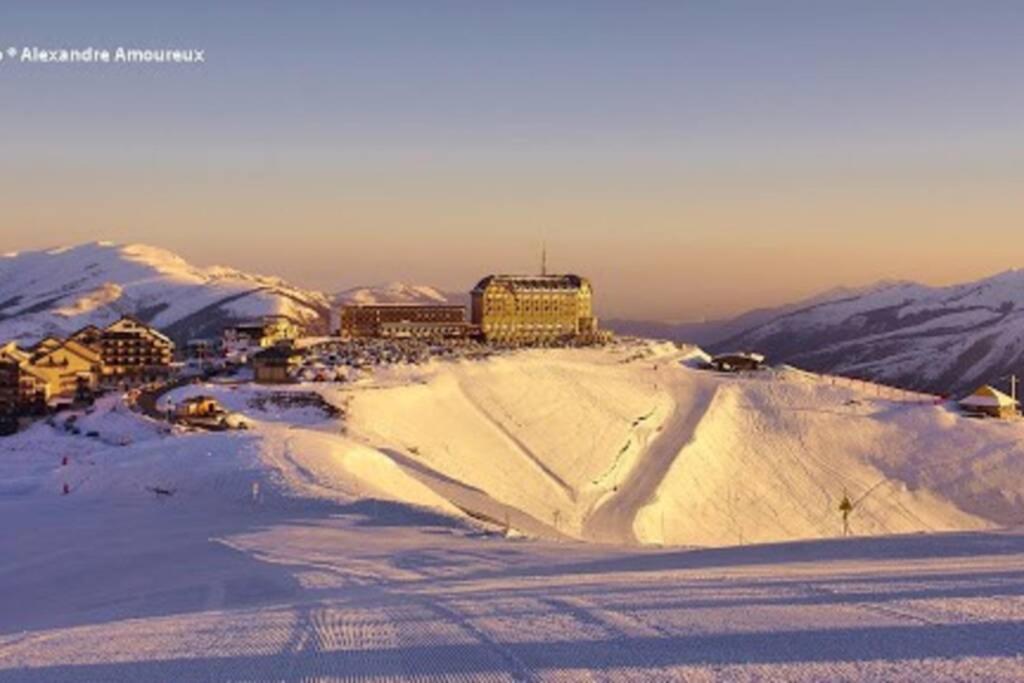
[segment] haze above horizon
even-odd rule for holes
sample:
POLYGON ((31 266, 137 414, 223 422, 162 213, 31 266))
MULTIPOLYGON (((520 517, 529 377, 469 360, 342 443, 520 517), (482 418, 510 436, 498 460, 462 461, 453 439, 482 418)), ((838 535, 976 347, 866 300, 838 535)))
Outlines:
POLYGON ((298 285, 328 291, 396 279, 461 292, 487 272, 536 271, 545 241, 551 270, 583 273, 593 279, 603 316, 677 320, 728 317, 749 309, 790 302, 839 285, 855 286, 890 278, 941 284, 972 280, 1021 264, 1019 233, 1024 207, 1024 4, 1015 2, 697 3, 578 2, 481 4, 472 2, 206 3, 192 0, 159 7, 127 2, 13 2, 0 8, 0 48, 203 48, 206 62, 192 65, 30 64, 0 60, 0 141, 7 161, 0 169, 0 252, 108 239, 162 246, 199 265, 220 264, 284 277, 298 285))

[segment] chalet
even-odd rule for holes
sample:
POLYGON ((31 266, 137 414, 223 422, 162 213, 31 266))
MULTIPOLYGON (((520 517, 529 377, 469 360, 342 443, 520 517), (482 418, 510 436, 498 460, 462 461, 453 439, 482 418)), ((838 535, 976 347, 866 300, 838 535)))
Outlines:
POLYGON ((1019 415, 1019 401, 989 385, 985 385, 976 389, 973 393, 959 401, 959 405, 964 412, 969 415, 983 417, 993 417, 1005 419, 1019 415))
POLYGON ((222 416, 226 412, 215 398, 207 395, 200 395, 187 398, 175 406, 175 415, 178 419, 205 418, 209 418, 222 416))
POLYGON ((72 398, 91 394, 98 388, 103 366, 101 355, 96 349, 73 340, 59 341, 55 344, 47 339, 45 344, 37 344, 34 348, 35 352, 28 361, 23 363, 23 369, 31 370, 33 375, 44 382, 47 400, 58 398, 72 398))
POLYGON ((59 348, 63 344, 62 340, 54 336, 47 336, 28 349, 30 355, 40 355, 59 348))
MULTIPOLYGON (((42 356, 33 356, 29 351, 19 348, 15 342, 9 342, 0 348, 0 363, 3 367, 0 391, 3 396, 0 400, 4 410, 12 411, 17 414, 36 413, 44 412, 52 392, 56 394, 61 391, 61 372, 65 367, 62 360, 51 342, 41 346, 52 350, 42 356), (51 367, 49 362, 44 361, 44 367, 38 367, 33 363, 41 358, 52 359, 57 367, 51 367)), ((76 348, 72 346, 69 352, 68 367, 80 368, 81 357, 74 353, 76 348)), ((78 388, 76 383, 75 388, 70 390, 69 395, 74 395, 78 388)))
POLYGON ((154 328, 126 315, 103 330, 100 339, 100 350, 102 358, 104 382, 108 384, 131 386, 136 386, 165 380, 171 374, 175 345, 169 338, 154 328))
POLYGON ((225 329, 223 336, 223 347, 227 354, 237 353, 250 349, 269 348, 281 342, 293 340, 299 338, 303 332, 302 327, 285 315, 264 316, 259 320, 238 324, 225 329))
POLYGON ((710 366, 714 369, 720 372, 735 372, 757 370, 761 369, 765 361, 765 356, 757 353, 749 352, 732 352, 714 356, 710 361, 710 366))
POLYGON ((287 383, 293 381, 293 376, 302 358, 302 354, 291 346, 282 344, 263 350, 252 357, 252 364, 255 382, 264 383, 287 383))

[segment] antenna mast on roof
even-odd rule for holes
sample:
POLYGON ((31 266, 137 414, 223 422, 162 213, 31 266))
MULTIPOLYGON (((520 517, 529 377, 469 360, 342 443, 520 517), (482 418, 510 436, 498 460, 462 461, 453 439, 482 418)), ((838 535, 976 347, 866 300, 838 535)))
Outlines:
POLYGON ((546 277, 547 273, 546 250, 546 243, 542 242, 542 247, 541 270, 541 275, 546 277))

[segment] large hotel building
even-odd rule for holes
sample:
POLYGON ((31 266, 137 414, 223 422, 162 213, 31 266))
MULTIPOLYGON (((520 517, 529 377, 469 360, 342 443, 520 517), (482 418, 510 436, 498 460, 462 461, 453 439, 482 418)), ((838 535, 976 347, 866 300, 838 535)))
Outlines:
POLYGON ((472 314, 471 320, 485 340, 501 343, 523 344, 592 339, 597 333, 597 322, 592 309, 592 289, 588 279, 575 275, 491 275, 482 279, 471 292, 472 314))
POLYGON ((482 279, 471 292, 471 317, 468 323, 465 318, 465 307, 451 304, 353 304, 342 307, 340 318, 340 333, 343 338, 412 338, 429 339, 477 337, 491 343, 517 345, 544 344, 562 342, 592 342, 601 340, 592 306, 592 289, 588 279, 575 275, 491 275, 482 279))

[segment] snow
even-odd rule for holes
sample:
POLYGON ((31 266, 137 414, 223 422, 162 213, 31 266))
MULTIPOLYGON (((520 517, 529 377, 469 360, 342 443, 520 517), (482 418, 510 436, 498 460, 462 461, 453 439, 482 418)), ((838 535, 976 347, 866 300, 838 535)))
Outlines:
POLYGON ((0 258, 0 301, 3 307, 0 323, 0 339, 16 339, 31 342, 50 334, 64 336, 88 324, 103 327, 125 314, 146 314, 147 321, 158 328, 167 328, 192 316, 207 317, 215 312, 229 320, 279 314, 307 323, 318 321, 330 306, 324 294, 302 290, 273 277, 251 275, 225 267, 200 268, 191 265, 175 254, 158 248, 136 244, 91 243, 49 250, 24 252, 0 258))
POLYGON ((480 680, 1018 680, 1023 675, 1024 607, 1020 585, 1024 535, 1018 532, 852 539, 716 550, 636 552, 544 542, 527 543, 482 539, 467 530, 420 518, 418 527, 396 526, 371 508, 293 509, 286 514, 241 504, 200 511, 172 500, 122 504, 113 509, 78 505, 63 512, 61 525, 38 513, 26 520, 47 525, 47 535, 0 529, 1 540, 15 542, 26 554, 0 566, 6 608, 0 615, 0 681, 60 681, 221 680, 292 681, 357 679, 480 680))
POLYGON ((861 376, 945 394, 970 391, 979 384, 1003 381, 1019 367, 1024 355, 1024 271, 1012 270, 974 282, 935 288, 911 283, 888 283, 850 294, 840 294, 784 313, 721 343, 764 351, 769 357, 808 368, 855 376, 861 376))
POLYGON ((960 405, 970 407, 995 407, 999 408, 1016 406, 1020 402, 990 386, 987 385, 978 389, 974 393, 960 401, 960 405))
POLYGON ((699 348, 638 342, 605 348, 521 351, 482 359, 380 367, 360 383, 260 386, 233 380, 183 386, 162 397, 162 406, 207 393, 252 426, 247 431, 187 431, 132 412, 114 395, 72 420, 79 434, 41 422, 0 442, 0 549, 0 596, 0 681, 325 680, 348 678, 452 680, 680 679, 693 680, 1019 680, 1024 674, 1024 530, 1024 422, 967 420, 946 404, 889 398, 791 368, 727 376, 691 367, 699 348), (855 501, 851 538, 840 538, 838 499, 846 493, 855 501), (341 410, 336 417, 301 401, 269 400, 313 391, 341 410))
POLYGON ((390 282, 384 284, 366 287, 354 287, 335 294, 333 298, 337 304, 426 304, 447 303, 448 299, 444 294, 432 287, 425 285, 414 285, 398 282, 390 282))
POLYGON ((877 534, 982 528, 1024 520, 1020 507, 1010 514, 1003 504, 1024 481, 1024 451, 1009 439, 1024 437, 1024 424, 989 425, 968 420, 925 396, 895 394, 889 399, 875 385, 839 386, 828 378, 786 369, 743 376, 725 376, 688 367, 689 348, 668 356, 663 345, 639 349, 530 351, 481 362, 462 362, 415 369, 402 378, 344 391, 349 402, 348 434, 372 446, 404 457, 527 514, 535 522, 572 538, 615 543, 714 545, 830 537, 842 529, 837 506, 845 493, 862 500, 850 521, 856 533, 877 534), (989 480, 968 493, 959 484, 985 459, 1004 481, 989 480))

